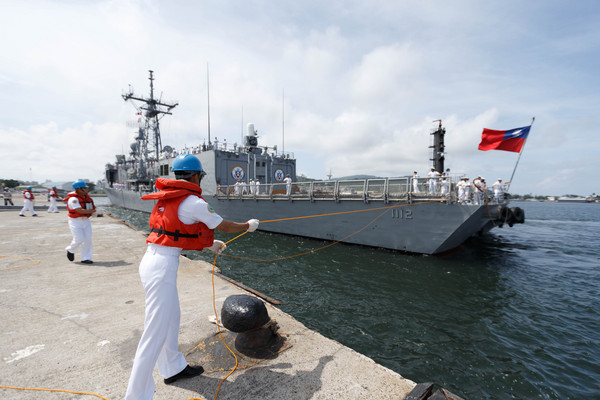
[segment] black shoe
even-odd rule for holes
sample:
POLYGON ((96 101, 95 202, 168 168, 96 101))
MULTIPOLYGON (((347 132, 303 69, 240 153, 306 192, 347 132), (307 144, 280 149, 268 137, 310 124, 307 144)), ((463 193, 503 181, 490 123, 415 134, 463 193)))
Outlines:
POLYGON ((81 263, 86 264, 91 264, 94 262, 91 260, 82 260, 81 263))
POLYGON ((37 217, 38 215, 37 214, 33 214, 32 217, 37 217))
POLYGON ((74 259, 74 253, 72 253, 68 251, 67 252, 67 257, 69 261, 73 261, 74 259))
POLYGON ((193 377, 201 374, 205 371, 204 370, 202 366, 193 367, 188 365, 182 371, 175 375, 169 378, 164 379, 164 383, 167 384, 171 384, 178 380, 179 379, 184 379, 193 377))
POLYGON ((25 215, 23 215, 19 214, 20 217, 25 217, 25 215))

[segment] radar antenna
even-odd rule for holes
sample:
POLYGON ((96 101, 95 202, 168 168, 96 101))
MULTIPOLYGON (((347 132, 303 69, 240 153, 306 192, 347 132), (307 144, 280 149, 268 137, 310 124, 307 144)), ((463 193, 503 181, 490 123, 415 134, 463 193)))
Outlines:
POLYGON ((147 162, 158 161, 162 149, 159 121, 165 115, 172 115, 171 110, 178 106, 178 103, 170 104, 164 102, 160 99, 154 98, 153 71, 149 69, 150 91, 150 96, 146 98, 134 95, 133 90, 131 85, 129 85, 129 92, 121 96, 126 101, 131 100, 137 110, 144 110, 143 117, 143 122, 140 127, 140 139, 136 152, 137 160, 147 162), (143 103, 138 107, 132 100, 143 103))

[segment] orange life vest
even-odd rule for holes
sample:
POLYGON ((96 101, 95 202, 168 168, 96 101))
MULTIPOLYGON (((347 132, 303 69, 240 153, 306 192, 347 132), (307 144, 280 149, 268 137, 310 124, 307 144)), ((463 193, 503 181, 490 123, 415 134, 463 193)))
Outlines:
POLYGON ((50 190, 49 188, 49 196, 52 197, 57 197, 57 193, 56 190, 51 188, 50 190))
POLYGON ((24 199, 31 200, 33 201, 35 199, 34 194, 30 191, 32 190, 25 190, 23 193, 24 199), (29 198, 24 194, 29 193, 30 195, 30 197, 29 198))
POLYGON ((68 200, 73 197, 75 197, 78 199, 82 209, 96 209, 93 201, 89 195, 87 195, 84 197, 80 196, 76 191, 68 193, 66 198, 62 200, 67 203, 66 204, 68 212, 68 216, 72 218, 90 217, 92 215, 86 215, 78 213, 75 209, 71 209, 69 206, 68 200))
POLYGON ((152 231, 145 242, 171 247, 181 248, 185 250, 201 250, 214 244, 214 230, 208 228, 205 224, 200 222, 188 225, 180 221, 178 217, 178 207, 190 195, 201 197, 202 190, 199 186, 186 181, 158 178, 154 186, 161 191, 142 196, 142 200, 158 200, 154 207, 150 217, 149 224, 152 231))

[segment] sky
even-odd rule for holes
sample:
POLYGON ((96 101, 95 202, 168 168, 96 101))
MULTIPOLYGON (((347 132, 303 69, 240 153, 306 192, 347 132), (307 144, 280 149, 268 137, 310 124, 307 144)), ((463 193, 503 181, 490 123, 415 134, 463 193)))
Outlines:
POLYGON ((316 179, 363 174, 379 176, 406 176, 417 170, 423 177, 431 167, 431 133, 440 118, 446 130, 446 166, 454 174, 484 177, 489 185, 499 178, 510 180, 519 156, 514 152, 477 150, 483 129, 508 130, 533 124, 509 189, 516 194, 551 195, 600 193, 597 172, 600 165, 598 124, 600 95, 600 1, 536 0, 525 1, 333 0, 235 0, 204 1, 164 0, 0 0, 0 179, 45 181, 102 180, 106 163, 114 162, 116 154, 126 152, 135 135, 136 108, 121 97, 131 87, 137 96, 149 96, 148 70, 154 70, 155 93, 165 102, 177 102, 179 106, 161 120, 162 143, 178 149, 199 144, 208 138, 208 108, 210 104, 210 137, 240 143, 248 122, 258 131, 260 145, 275 146, 297 158, 297 172, 316 179))

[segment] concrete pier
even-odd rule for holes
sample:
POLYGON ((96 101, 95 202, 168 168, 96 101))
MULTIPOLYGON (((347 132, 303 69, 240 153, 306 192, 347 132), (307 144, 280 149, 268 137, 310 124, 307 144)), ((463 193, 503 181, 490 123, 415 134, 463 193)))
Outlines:
MULTIPOLYGON (((145 250, 145 235, 108 216, 92 218, 94 251, 94 264, 82 264, 77 253, 74 262, 67 261, 65 249, 71 239, 66 212, 48 213, 37 208, 38 217, 18 217, 20 208, 15 200, 15 209, 0 208, 0 355, 1 359, 0 386, 52 389, 94 393, 110 400, 123 399, 137 344, 143 330, 144 294, 137 269, 145 250)), ((281 341, 263 354, 238 354, 239 367, 220 387, 217 399, 393 399, 404 400, 416 384, 360 354, 307 328, 288 314, 267 303, 268 314, 278 323, 281 341)), ((235 360, 224 347, 217 334, 217 326, 208 320, 214 316, 212 301, 212 264, 182 257, 178 275, 178 285, 181 307, 180 349, 192 365, 203 365, 207 371, 202 375, 166 386, 155 368, 156 391, 154 399, 214 399, 219 383, 235 365, 235 360)), ((0 388, 0 399, 88 399, 94 396, 0 388)), ((227 297, 234 294, 250 294, 217 275, 214 280, 217 313, 227 297)), ((226 331, 223 336, 230 341, 233 335, 226 331)))

